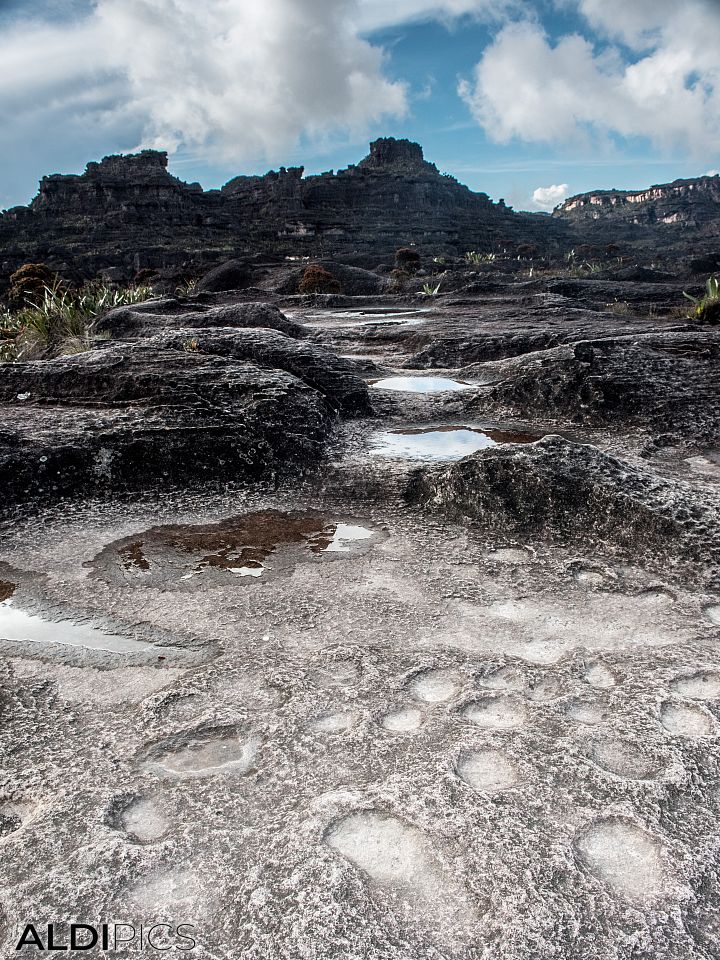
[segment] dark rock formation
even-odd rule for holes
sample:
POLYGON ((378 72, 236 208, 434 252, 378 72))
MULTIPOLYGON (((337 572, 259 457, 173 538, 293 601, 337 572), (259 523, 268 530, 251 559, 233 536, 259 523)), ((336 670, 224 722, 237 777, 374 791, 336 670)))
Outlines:
MULTIPOLYGON (((412 244, 434 252, 460 252, 528 241, 545 246, 556 246, 567 231, 562 224, 538 215, 516 214, 481 193, 474 193, 424 160, 420 145, 386 138, 371 145, 370 155, 358 165, 338 172, 303 178, 303 168, 284 169, 261 176, 234 178, 220 190, 203 191, 199 184, 186 184, 167 173, 167 154, 148 150, 137 155, 108 157, 99 163, 90 163, 83 175, 54 175, 43 178, 38 195, 28 207, 13 208, 0 217, 0 243, 3 249, 0 276, 6 276, 24 262, 42 260, 64 273, 91 276, 110 268, 131 279, 140 269, 183 267, 200 274, 210 265, 261 253, 332 258, 373 265, 402 245, 412 244)), ((208 280, 216 290, 218 279, 208 280)))
POLYGON ((458 520, 469 520, 486 531, 505 537, 563 543, 579 542, 598 549, 648 559, 652 556, 705 565, 706 571, 720 563, 720 540, 716 534, 720 519, 716 500, 703 500, 688 486, 669 482, 648 471, 640 470, 595 448, 556 437, 549 437, 529 446, 498 446, 475 453, 451 466, 417 474, 409 490, 410 499, 458 520))
POLYGON ((192 350, 211 355, 225 357, 238 361, 247 361, 269 370, 282 370, 295 376, 322 394, 331 409, 348 414, 370 413, 367 383, 358 375, 356 364, 349 360, 339 357, 311 343, 290 340, 279 332, 266 329, 204 329, 199 330, 181 330, 151 339, 148 346, 186 350, 190 341, 192 350))
POLYGON ((659 236, 666 242, 676 242, 682 239, 695 245, 720 238, 720 175, 688 179, 683 179, 637 191, 596 191, 570 197, 555 209, 553 218, 572 225, 578 233, 593 242, 643 241, 650 242, 659 236))
MULTIPOLYGON (((393 285, 389 279, 369 270, 336 262, 331 260, 317 260, 315 264, 327 271, 337 282, 345 296, 372 296, 389 292, 393 285)), ((294 294, 299 292, 306 268, 292 265, 273 269, 267 278, 259 282, 261 287, 273 292, 283 294, 294 294)))
POLYGON ((635 425, 659 434, 679 435, 686 440, 716 442, 720 435, 720 338, 711 332, 689 330, 685 332, 660 332, 613 338, 582 341, 483 365, 482 376, 491 384, 469 403, 470 408, 505 412, 523 416, 546 416, 606 426, 635 425))
POLYGON ((261 477, 318 461, 330 430, 334 411, 368 409, 367 389, 363 381, 352 374, 349 363, 271 330, 224 330, 188 343, 188 333, 105 347, 83 354, 51 361, 5 364, 0 382, 0 508, 16 503, 47 502, 64 495, 136 488, 154 484, 261 477))
POLYGON ((228 327, 249 328, 256 327, 279 331, 289 337, 300 338, 303 334, 302 326, 290 320, 274 305, 262 302, 250 302, 226 304, 212 307, 193 300, 180 300, 171 299, 163 301, 152 301, 136 306, 115 308, 98 320, 97 331, 109 333, 113 339, 119 339, 151 336, 164 330, 170 330, 179 328, 228 327))
POLYGON ((252 278, 252 273, 249 262, 235 259, 227 261, 209 271, 201 278, 196 287, 197 292, 217 292, 243 289, 250 285, 252 278))

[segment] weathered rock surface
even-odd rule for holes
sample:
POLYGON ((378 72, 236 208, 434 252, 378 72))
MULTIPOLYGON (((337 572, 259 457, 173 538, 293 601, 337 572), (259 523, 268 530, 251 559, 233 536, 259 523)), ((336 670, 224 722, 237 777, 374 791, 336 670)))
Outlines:
MULTIPOLYGON (((389 279, 369 270, 336 262, 331 260, 320 259, 313 262, 329 272, 332 277, 340 283, 342 294, 346 296, 373 296, 385 294, 392 291, 393 285, 389 279)), ((277 293, 292 294, 297 293, 307 265, 301 267, 292 266, 273 270, 267 279, 259 281, 262 287, 277 293)))
POLYGON ((263 329, 225 330, 204 336, 189 328, 186 332, 100 348, 83 354, 52 360, 4 365, 0 386, 1 423, 0 438, 0 503, 5 507, 18 502, 48 500, 80 491, 117 490, 166 482, 190 482, 194 480, 268 476, 271 472, 313 463, 320 456, 335 412, 352 413, 368 409, 367 385, 353 373, 352 364, 309 344, 302 344, 278 332, 263 329))
POLYGON ((3 367, 0 379, 0 463, 13 462, 0 487, 35 506, 60 482, 78 490, 117 489, 124 468, 134 496, 68 501, 0 523, 0 739, 7 789, 0 805, 2 909, 0 951, 12 955, 25 917, 87 918, 194 925, 197 958, 513 960, 717 959, 720 950, 717 878, 720 592, 717 539, 720 449, 697 447, 704 420, 673 448, 652 444, 666 388, 686 422, 713 376, 713 333, 633 309, 618 315, 502 277, 494 291, 452 298, 286 298, 304 338, 259 327, 196 325, 196 316, 258 296, 253 290, 142 304, 126 334, 80 358, 3 367), (377 431, 443 435, 455 425, 513 443, 417 472, 417 462, 374 455, 377 431), (413 375, 408 362, 423 358, 423 372, 470 380, 475 389, 425 394, 371 388, 376 416, 345 423, 332 460, 320 460, 334 410, 362 410, 368 394, 355 372, 413 375), (484 418, 495 408, 526 411, 526 422, 495 433, 484 418), (528 434, 561 431, 578 413, 586 419, 572 433, 593 446, 551 437, 532 445, 528 434), (278 473, 276 485, 252 482, 269 470, 278 473), (632 379, 638 380, 639 405, 630 403, 632 379), (313 461, 313 474, 288 471, 313 461))
POLYGON ((471 520, 488 532, 521 539, 580 544, 627 555, 645 562, 660 558, 693 563, 707 574, 713 569, 716 579, 720 568, 720 500, 717 496, 689 497, 689 487, 668 482, 652 472, 640 470, 589 445, 577 444, 559 437, 550 437, 523 447, 504 445, 476 453, 447 468, 425 472, 414 480, 408 493, 411 499, 455 518, 471 520))
MULTIPOLYGON (((341 261, 376 264, 381 256, 391 256, 399 246, 413 244, 436 253, 533 241, 553 248, 566 233, 564 225, 536 215, 515 213, 481 193, 474 193, 424 160, 419 145, 390 139, 373 143, 368 158, 344 170, 303 178, 303 168, 282 169, 264 176, 236 177, 219 190, 203 191, 199 184, 186 184, 167 173, 167 155, 153 150, 130 156, 113 156, 89 165, 83 175, 55 175, 43 178, 38 195, 28 207, 16 207, 0 216, 1 278, 25 262, 41 260, 71 275, 93 276, 110 267, 129 279, 140 269, 185 266, 192 272, 205 273, 208 266, 261 253, 335 258, 341 261)), ((209 278, 212 288, 230 281, 209 278)))
POLYGON ((720 175, 683 179, 635 191, 594 191, 570 197, 557 207, 552 216, 575 225, 596 242, 606 241, 647 240, 674 234, 679 240, 683 235, 696 244, 709 240, 716 240, 720 235, 720 175))
POLYGON ((245 260, 228 260, 207 272, 198 282, 196 288, 197 292, 216 292, 242 289, 250 285, 252 278, 252 273, 249 263, 245 260))
POLYGON ((464 372, 478 374, 490 386, 469 402, 469 409, 502 410, 521 416, 554 416, 578 422, 601 423, 616 427, 621 424, 641 426, 654 434, 670 434, 687 441, 713 443, 720 439, 720 335, 696 329, 683 332, 659 332, 577 342, 471 368, 464 372))
POLYGON ((182 301, 170 299, 164 301, 152 301, 132 307, 120 307, 108 312, 97 322, 96 329, 101 333, 107 333, 114 339, 148 337, 163 331, 184 328, 236 327, 243 328, 265 328, 278 331, 290 337, 302 337, 303 331, 302 326, 290 320, 274 305, 264 302, 246 302, 209 306, 190 299, 182 301))

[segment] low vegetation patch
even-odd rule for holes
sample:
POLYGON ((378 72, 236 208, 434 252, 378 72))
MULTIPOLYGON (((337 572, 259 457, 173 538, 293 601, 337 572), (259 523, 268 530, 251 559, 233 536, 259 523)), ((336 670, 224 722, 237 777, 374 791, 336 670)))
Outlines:
POLYGON ((710 277, 707 281, 704 295, 700 297, 695 297, 685 292, 684 296, 694 305, 689 316, 697 321, 714 325, 720 323, 720 282, 717 277, 710 277))
POLYGON ((415 249, 407 247, 403 247, 398 249, 395 253, 395 264, 398 269, 404 270, 411 274, 415 273, 420 268, 421 262, 421 258, 419 252, 415 249))
POLYGON ((342 293, 341 283, 326 269, 318 264, 307 266, 299 283, 299 293, 304 294, 329 293, 342 293))
POLYGON ((104 337, 95 332, 97 318, 115 307, 137 303, 148 299, 153 295, 151 287, 141 285, 124 288, 112 287, 102 283, 91 282, 76 290, 70 290, 57 280, 50 286, 44 286, 41 292, 27 295, 24 305, 0 311, 0 361, 14 361, 34 359, 48 359, 56 356, 81 352, 90 348, 95 341, 104 337))

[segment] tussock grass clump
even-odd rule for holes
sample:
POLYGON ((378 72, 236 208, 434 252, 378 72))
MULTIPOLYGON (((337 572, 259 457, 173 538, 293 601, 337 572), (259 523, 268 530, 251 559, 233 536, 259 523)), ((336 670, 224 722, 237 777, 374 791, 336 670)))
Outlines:
POLYGON ((341 284, 330 272, 320 265, 315 264, 307 267, 304 272, 299 284, 299 293, 304 294, 327 293, 342 293, 341 284))
POLYGON ((477 265, 496 262, 497 254, 494 252, 480 252, 473 250, 465 252, 463 259, 467 265, 477 265))
POLYGON ((0 361, 14 361, 34 359, 47 359, 56 356, 81 352, 90 348, 95 341, 105 337, 96 333, 96 322, 101 315, 116 307, 141 302, 152 296, 152 288, 145 286, 115 288, 99 282, 91 282, 76 290, 69 290, 58 281, 51 286, 44 286, 42 295, 28 296, 24 306, 0 312, 0 361))
POLYGON ((706 283, 705 294, 700 297, 695 297, 685 292, 684 295, 693 305, 690 315, 692 319, 702 323, 716 325, 720 323, 720 282, 717 277, 709 277, 706 283))

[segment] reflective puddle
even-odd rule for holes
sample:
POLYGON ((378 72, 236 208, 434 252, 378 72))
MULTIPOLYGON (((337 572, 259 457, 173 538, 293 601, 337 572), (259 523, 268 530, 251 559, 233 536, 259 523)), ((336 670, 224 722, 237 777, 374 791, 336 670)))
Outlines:
POLYGON ((426 311, 423 308, 412 310, 372 309, 336 312, 312 315, 304 322, 309 326, 323 326, 329 322, 336 326, 356 326, 390 324, 418 324, 423 322, 423 318, 417 315, 426 311))
POLYGON ((31 642, 66 645, 119 653, 157 651, 161 653, 163 649, 152 644, 111 633, 107 633, 92 626, 67 620, 53 621, 37 615, 27 613, 15 607, 12 600, 0 603, 0 639, 17 642, 31 642))
POLYGON ((439 392, 468 390, 473 388, 472 384, 448 378, 435 376, 394 376, 378 380, 370 381, 370 386, 376 389, 392 390, 406 392, 432 393, 439 392))
POLYGON ((377 533, 359 524, 333 520, 310 511, 292 513, 275 510, 265 510, 234 517, 213 524, 157 526, 126 540, 110 544, 89 564, 102 578, 110 574, 113 579, 141 580, 147 583, 192 581, 198 578, 232 575, 242 578, 261 578, 268 568, 281 566, 289 560, 320 558, 329 555, 364 553, 377 533))
POLYGON ((423 460, 446 460, 459 459, 479 450, 502 443, 519 444, 536 442, 542 435, 537 435, 526 432, 488 428, 480 428, 463 425, 448 425, 378 432, 370 439, 370 453, 379 456, 423 460))

